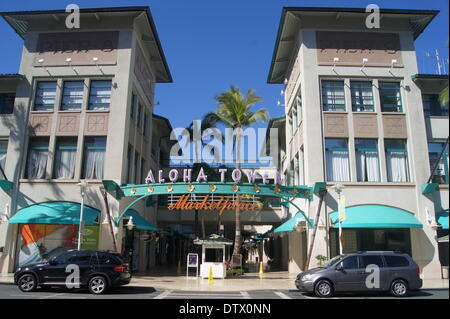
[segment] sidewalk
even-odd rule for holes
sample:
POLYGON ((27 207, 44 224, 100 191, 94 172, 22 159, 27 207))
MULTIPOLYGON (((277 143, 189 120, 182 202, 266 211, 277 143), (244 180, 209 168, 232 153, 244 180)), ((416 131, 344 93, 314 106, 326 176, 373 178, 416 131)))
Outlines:
MULTIPOLYGON (((177 276, 172 275, 160 276, 135 275, 129 285, 139 287, 152 287, 159 290, 178 290, 201 291, 241 291, 264 290, 287 290, 296 289, 294 282, 296 275, 285 271, 281 272, 273 272, 265 273, 261 276, 257 273, 249 273, 239 277, 223 279, 214 279, 212 284, 208 284, 208 279, 197 278, 194 276, 186 277, 185 275, 177 276)), ((422 289, 449 289, 449 280, 436 279, 434 280, 425 280, 422 289)), ((0 283, 13 283, 13 274, 0 275, 0 283)))

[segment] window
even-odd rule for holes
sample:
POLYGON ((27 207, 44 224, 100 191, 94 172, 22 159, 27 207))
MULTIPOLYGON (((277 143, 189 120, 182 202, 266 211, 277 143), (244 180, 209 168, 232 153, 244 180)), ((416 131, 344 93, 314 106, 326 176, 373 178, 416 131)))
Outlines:
POLYGON ((288 115, 289 127, 291 135, 292 138, 294 130, 292 115, 292 110, 291 110, 288 115))
POLYGON ((381 268, 383 267, 383 261, 381 256, 379 255, 363 255, 362 257, 361 255, 362 268, 366 269, 365 268, 370 265, 376 265, 381 268))
POLYGON ((379 162, 378 153, 377 140, 367 139, 355 139, 356 162, 357 176, 357 181, 362 182, 379 182, 380 180, 379 162))
POLYGON ((140 177, 139 179, 140 174, 138 166, 140 162, 139 158, 139 154, 136 152, 135 151, 134 160, 134 182, 135 184, 139 184, 139 183, 140 177))
MULTIPOLYGON (((8 144, 8 140, 0 140, 0 167, 2 168, 3 172, 5 171, 5 167, 7 155, 8 144)), ((4 178, 6 176, 0 176, 0 179, 4 178)))
POLYGON ((409 182, 409 173, 407 156, 406 141, 404 140, 385 140, 385 147, 388 182, 409 182))
POLYGON ((86 179, 103 179, 104 171, 104 164, 106 148, 106 137, 85 137, 84 155, 83 176, 86 179))
POLYGON ((299 155, 296 155, 294 159, 294 185, 299 185, 299 179, 300 175, 299 168, 299 155))
POLYGON ((449 104, 441 105, 439 101, 439 94, 422 94, 422 98, 424 111, 424 115, 427 116, 449 116, 449 104))
POLYGON ((133 93, 132 92, 131 108, 130 115, 131 119, 134 119, 135 115, 135 108, 137 101, 137 96, 133 93))
POLYGON ((142 122, 141 120, 143 108, 141 104, 139 102, 137 109, 137 127, 140 128, 141 128, 141 124, 142 122))
POLYGON ((140 166, 141 170, 141 176, 138 182, 138 184, 141 184, 142 182, 142 178, 146 176, 142 176, 144 175, 146 171, 145 170, 146 160, 145 162, 144 158, 141 158, 141 162, 140 166))
POLYGON ((372 86, 372 82, 362 81, 351 81, 351 88, 352 108, 353 112, 374 112, 374 103, 372 86))
POLYGON ((37 84, 35 96, 34 109, 36 111, 53 111, 56 95, 56 89, 57 85, 56 81, 52 82, 38 82, 37 84))
POLYGON ((84 82, 82 81, 66 81, 63 86, 63 90, 61 104, 61 110, 80 110, 83 102, 83 98, 84 82))
POLYGON ((391 256, 387 255, 389 256, 384 256, 387 267, 405 267, 409 266, 409 261, 405 257, 399 256, 391 256))
POLYGON ((352 256, 345 258, 342 262, 342 268, 345 269, 349 269, 347 270, 354 269, 358 269, 358 257, 356 256, 352 256))
POLYGON ((78 253, 72 256, 67 259, 67 263, 70 263, 78 265, 89 265, 91 260, 91 253, 87 253, 83 252, 82 253, 78 253))
POLYGON ((132 166, 133 158, 132 160, 133 153, 133 149, 131 145, 129 145, 128 148, 127 159, 128 157, 128 167, 127 178, 127 182, 128 184, 132 184, 133 183, 132 178, 133 164, 132 166))
POLYGON ((144 115, 143 131, 143 135, 147 137, 148 131, 148 113, 145 112, 144 115))
POLYGON ((75 172, 76 157, 77 147, 77 137, 58 137, 57 139, 55 156, 54 171, 53 177, 57 179, 73 179, 75 172))
POLYGON ((449 168, 448 164, 449 160, 448 144, 441 142, 429 142, 428 145, 430 165, 430 169, 432 174, 432 183, 449 184, 449 168))
POLYGON ((327 181, 350 181, 349 156, 348 145, 347 140, 343 139, 326 139, 325 141, 327 181))
POLYGON ((53 258, 58 264, 64 264, 70 259, 74 256, 74 252, 68 252, 61 254, 53 258))
POLYGON ((297 114, 297 110, 295 106, 295 104, 292 108, 292 113, 293 119, 292 117, 293 129, 293 136, 298 126, 297 114))
POLYGON ((400 82, 379 82, 379 89, 381 108, 381 112, 402 112, 402 106, 400 88, 400 82))
POLYGON ((300 90, 296 98, 295 102, 297 110, 297 118, 298 122, 297 125, 299 126, 302 121, 303 117, 302 110, 302 100, 300 90))
POLYGON ((14 105, 15 95, 14 93, 0 93, 0 114, 12 114, 13 112, 14 105))
POLYGON ((48 138, 31 138, 30 141, 28 155, 26 171, 26 177, 29 179, 41 179, 45 178, 46 174, 46 170, 48 157, 48 148, 49 142, 48 138))
POLYGON ((120 262, 115 258, 111 255, 102 253, 97 253, 98 263, 101 264, 120 264, 120 262))
POLYGON ((323 111, 346 111, 345 104, 344 81, 322 81, 322 101, 323 111))
POLYGON ((90 89, 89 102, 89 107, 88 105, 89 110, 108 110, 110 106, 111 96, 111 88, 112 80, 102 81, 95 80, 97 81, 91 81, 90 89))

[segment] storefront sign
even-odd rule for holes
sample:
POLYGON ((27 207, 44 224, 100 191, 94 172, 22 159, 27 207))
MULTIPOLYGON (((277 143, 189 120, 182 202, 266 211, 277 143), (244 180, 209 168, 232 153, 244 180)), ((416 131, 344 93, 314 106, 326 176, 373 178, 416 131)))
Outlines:
POLYGON ((222 195, 218 201, 208 201, 211 195, 206 195, 202 201, 190 200, 192 194, 183 194, 177 202, 168 206, 168 210, 205 210, 218 211, 218 215, 222 215, 224 210, 233 210, 238 208, 242 211, 252 211, 260 209, 260 204, 256 202, 242 202, 238 199, 230 201, 229 199, 225 199, 222 195))
POLYGON ((86 250, 97 250, 98 248, 99 232, 99 226, 86 226, 84 227, 83 236, 83 241, 81 247, 81 249, 86 250))
POLYGON ((190 267, 198 267, 198 254, 189 253, 187 257, 187 266, 190 267))
MULTIPOLYGON (((260 172, 252 170, 246 170, 243 172, 239 169, 233 169, 231 175, 234 182, 237 183, 241 182, 244 178, 244 173, 248 183, 255 183, 255 181, 259 174, 262 179, 263 184, 268 184, 270 180, 268 171, 260 172)), ((184 182, 191 182, 193 178, 192 177, 192 169, 183 169, 182 176, 181 178, 179 170, 175 169, 171 169, 168 174, 169 181, 173 183, 180 181, 181 180, 184 182)), ((156 180, 152 170, 149 170, 148 174, 145 180, 146 184, 165 183, 166 180, 163 176, 163 170, 158 171, 157 179, 156 180)), ((208 177, 201 167, 195 179, 196 182, 208 182, 208 177)), ((223 168, 219 168, 218 171, 220 175, 220 182, 225 182, 225 176, 228 170, 229 169, 223 168)), ((277 170, 275 173, 274 180, 275 184, 282 184, 282 176, 277 170)))

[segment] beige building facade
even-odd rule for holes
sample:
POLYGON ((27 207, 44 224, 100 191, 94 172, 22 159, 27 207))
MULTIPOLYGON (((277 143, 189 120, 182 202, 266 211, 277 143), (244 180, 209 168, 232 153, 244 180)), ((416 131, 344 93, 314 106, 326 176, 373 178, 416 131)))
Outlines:
MULTIPOLYGON (((346 208, 346 218, 342 223, 342 253, 359 250, 398 250, 409 253, 419 263, 423 278, 441 278, 441 266, 448 267, 448 261, 439 260, 438 230, 446 232, 436 222, 441 213, 446 211, 448 220, 448 128, 448 106, 435 106, 439 114, 427 111, 428 92, 435 98, 448 83, 448 76, 425 76, 419 74, 414 42, 438 12, 411 10, 381 10, 382 19, 380 29, 364 27, 367 14, 363 9, 284 8, 282 15, 269 74, 268 83, 284 83, 286 126, 286 155, 280 168, 285 172, 289 184, 311 185, 317 182, 326 182, 328 192, 322 206, 311 261, 314 266, 320 262, 314 257, 321 255, 330 258, 339 254, 338 225, 337 213, 340 200, 346 208), (396 213, 417 219, 417 226, 386 223, 396 213), (431 149, 441 147, 444 155, 438 160, 431 149), (424 192, 425 186, 436 182, 433 193, 424 192), (345 187, 339 195, 332 188, 338 183, 345 187), (439 168, 431 174, 437 160, 439 168), (358 225, 355 221, 360 218, 366 220, 358 225)), ((307 249, 312 239, 312 231, 286 233, 289 250, 286 267, 293 273, 304 270, 307 249)), ((319 200, 317 195, 313 201, 298 201, 298 206, 312 219, 316 218, 319 200)), ((296 210, 292 206, 289 211, 290 217, 295 216, 296 210)))

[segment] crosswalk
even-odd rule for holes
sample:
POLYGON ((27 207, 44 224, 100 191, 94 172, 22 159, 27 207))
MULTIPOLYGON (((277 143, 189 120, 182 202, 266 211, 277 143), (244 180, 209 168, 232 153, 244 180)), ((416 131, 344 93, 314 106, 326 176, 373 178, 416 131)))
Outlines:
MULTIPOLYGON (((153 298, 156 299, 253 299, 249 292, 245 291, 235 292, 213 292, 191 291, 181 291, 165 290, 153 298)), ((292 299, 291 297, 281 292, 277 291, 271 292, 266 292, 266 294, 273 294, 272 297, 278 299, 292 299)))

